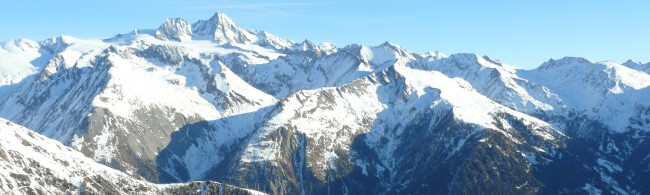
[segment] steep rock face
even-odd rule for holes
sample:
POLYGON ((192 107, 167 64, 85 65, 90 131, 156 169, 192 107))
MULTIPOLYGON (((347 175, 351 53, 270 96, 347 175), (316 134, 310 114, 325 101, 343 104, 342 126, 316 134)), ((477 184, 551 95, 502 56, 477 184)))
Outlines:
POLYGON ((214 182, 196 182, 184 184, 172 184, 166 185, 154 184, 131 177, 126 174, 97 163, 78 152, 70 149, 60 143, 42 136, 30 130, 0 118, 0 165, 1 169, 0 174, 0 190, 6 193, 15 194, 128 194, 136 193, 141 194, 172 194, 192 192, 202 192, 213 193, 224 192, 228 194, 261 194, 263 193, 214 182))

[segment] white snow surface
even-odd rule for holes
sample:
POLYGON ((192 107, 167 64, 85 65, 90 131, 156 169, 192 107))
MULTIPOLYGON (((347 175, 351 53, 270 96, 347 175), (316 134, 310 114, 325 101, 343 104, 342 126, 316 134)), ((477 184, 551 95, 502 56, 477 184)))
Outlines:
POLYGON ((17 86, 16 84, 22 82, 29 77, 38 74, 46 69, 47 72, 52 73, 56 72, 56 65, 61 64, 67 68, 73 66, 81 56, 95 50, 102 50, 110 45, 99 40, 82 40, 67 36, 56 37, 40 42, 23 39, 17 40, 11 40, 0 43, 0 99, 12 92, 17 86))
MULTIPOLYGON (((571 113, 583 114, 593 120, 602 122, 614 132, 626 132, 631 125, 630 120, 635 119, 639 108, 649 107, 648 101, 642 101, 650 97, 650 75, 645 72, 629 68, 636 66, 629 62, 625 65, 607 61, 595 63, 583 58, 568 57, 557 60, 550 60, 535 70, 522 70, 487 57, 474 54, 456 54, 446 57, 427 57, 410 63, 409 66, 418 69, 439 71, 450 77, 459 77, 468 82, 480 93, 502 105, 525 113, 534 114, 542 113, 546 115, 567 116, 571 113)), ((649 131, 648 127, 636 127, 649 131)))
POLYGON ((8 85, 20 82, 21 80, 30 75, 35 73, 44 66, 45 62, 42 60, 37 60, 44 55, 39 51, 40 47, 38 43, 28 40, 10 40, 0 43, 0 86, 8 85))
POLYGON ((131 114, 140 108, 159 105, 166 106, 177 109, 177 111, 187 116, 191 116, 195 115, 207 120, 213 120, 220 117, 220 115, 211 103, 200 96, 199 92, 185 86, 185 78, 178 76, 166 69, 161 68, 157 70, 156 65, 142 59, 138 60, 126 60, 116 55, 111 55, 107 58, 113 65, 109 72, 111 78, 104 91, 97 96, 93 101, 93 105, 97 107, 107 108, 119 116, 126 118, 132 118, 131 114), (175 80, 180 81, 180 85, 169 84, 168 80, 175 80))
MULTIPOLYGON (((558 60, 551 60, 533 71, 520 71, 520 76, 534 82, 544 85, 563 102, 565 107, 576 112, 585 114, 589 117, 604 123, 612 130, 616 132, 626 132, 630 124, 630 119, 636 115, 636 109, 640 106, 646 107, 650 106, 650 102, 646 101, 650 96, 650 75, 644 72, 631 69, 623 65, 608 61, 595 63, 583 58, 576 58, 569 57, 558 60)), ((650 130, 647 126, 644 130, 650 130)))

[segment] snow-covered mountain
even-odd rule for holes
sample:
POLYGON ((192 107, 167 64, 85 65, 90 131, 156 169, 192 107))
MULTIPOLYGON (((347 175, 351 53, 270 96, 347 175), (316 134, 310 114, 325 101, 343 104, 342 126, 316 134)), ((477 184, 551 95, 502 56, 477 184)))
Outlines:
MULTIPOLYGON (((487 57, 474 54, 413 53, 389 42, 376 46, 356 45, 337 47, 329 43, 295 42, 264 32, 240 27, 224 14, 218 13, 209 19, 191 23, 179 18, 165 20, 158 29, 141 29, 102 40, 85 40, 64 36, 41 41, 13 40, 3 42, 0 50, 0 116, 62 143, 95 161, 126 173, 131 177, 161 183, 213 180, 274 194, 287 194, 486 193, 604 193, 637 194, 650 193, 650 189, 643 184, 650 175, 650 146, 647 141, 650 130, 650 76, 646 65, 632 61, 621 64, 610 62, 597 62, 571 57, 546 62, 536 69, 524 70, 487 57)), ((126 190, 118 193, 138 193, 126 190)))
POLYGON ((646 72, 646 73, 650 73, 650 62, 644 64, 641 62, 630 60, 628 60, 621 65, 623 65, 636 70, 640 70, 646 72))
POLYGON ((54 140, 49 139, 30 130, 6 120, 0 118, 0 168, 0 176, 4 182, 0 182, 0 190, 5 194, 156 194, 191 193, 195 192, 215 194, 221 192, 243 194, 262 194, 261 192, 240 188, 214 182, 195 182, 183 184, 155 184, 136 179, 124 173, 100 164, 78 152, 71 149, 54 140))

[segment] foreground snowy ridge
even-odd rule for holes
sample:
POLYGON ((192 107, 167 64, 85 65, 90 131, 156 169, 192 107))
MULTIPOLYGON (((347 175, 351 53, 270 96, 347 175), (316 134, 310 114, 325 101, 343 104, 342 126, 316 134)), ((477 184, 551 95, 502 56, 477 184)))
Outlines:
POLYGON ((153 184, 133 177, 121 172, 95 162, 82 154, 67 147, 58 142, 45 137, 23 127, 0 118, 0 165, 1 169, 0 174, 0 191, 11 194, 62 194, 66 193, 79 194, 83 193, 98 194, 152 194, 195 193, 216 193, 223 192, 234 193, 265 194, 263 193, 214 182, 199 182, 180 184, 153 184))
MULTIPOLYGON (((295 42, 264 32, 240 27, 224 14, 218 13, 208 19, 192 23, 179 18, 167 19, 156 29, 141 29, 102 40, 85 40, 64 36, 41 41, 13 40, 0 43, 0 116, 59 142, 60 151, 44 147, 52 142, 26 130, 7 140, 22 147, 20 159, 55 159, 39 164, 82 163, 62 169, 66 186, 53 188, 23 187, 45 193, 72 190, 86 178, 105 179, 100 187, 86 185, 87 190, 102 191, 107 186, 131 186, 115 193, 125 194, 151 192, 170 193, 170 189, 217 188, 221 183, 208 182, 162 185, 150 184, 212 180, 273 194, 313 194, 470 193, 583 193, 606 192, 624 194, 650 193, 644 182, 650 175, 650 90, 649 65, 632 61, 622 63, 596 62, 574 57, 551 60, 532 70, 522 70, 486 56, 471 54, 414 53, 388 42, 375 46, 353 44, 340 48, 328 43, 295 42)), ((5 165, 16 173, 5 173, 0 180, 14 181, 16 174, 30 175, 21 170, 34 164, 5 165)))

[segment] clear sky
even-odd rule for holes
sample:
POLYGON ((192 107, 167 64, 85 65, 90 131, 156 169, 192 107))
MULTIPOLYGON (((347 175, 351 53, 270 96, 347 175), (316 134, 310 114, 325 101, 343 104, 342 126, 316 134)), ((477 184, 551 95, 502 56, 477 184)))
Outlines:
POLYGON ((650 1, 560 0, 528 1, 515 0, 475 1, 443 1, 423 0, 379 1, 362 0, 334 1, 300 1, 288 0, 278 1, 168 0, 0 0, 0 40, 23 38, 39 40, 54 36, 67 35, 82 38, 106 38, 138 28, 157 28, 165 18, 180 17, 192 22, 211 17, 216 11, 228 14, 240 27, 262 30, 296 41, 307 39, 317 42, 327 41, 339 46, 355 43, 378 45, 387 40, 413 52, 440 51, 447 54, 460 53, 476 53, 500 60, 506 63, 528 69, 536 67, 551 58, 557 59, 566 56, 579 56, 595 61, 610 60, 620 62, 630 59, 646 62, 650 61, 650 1))

